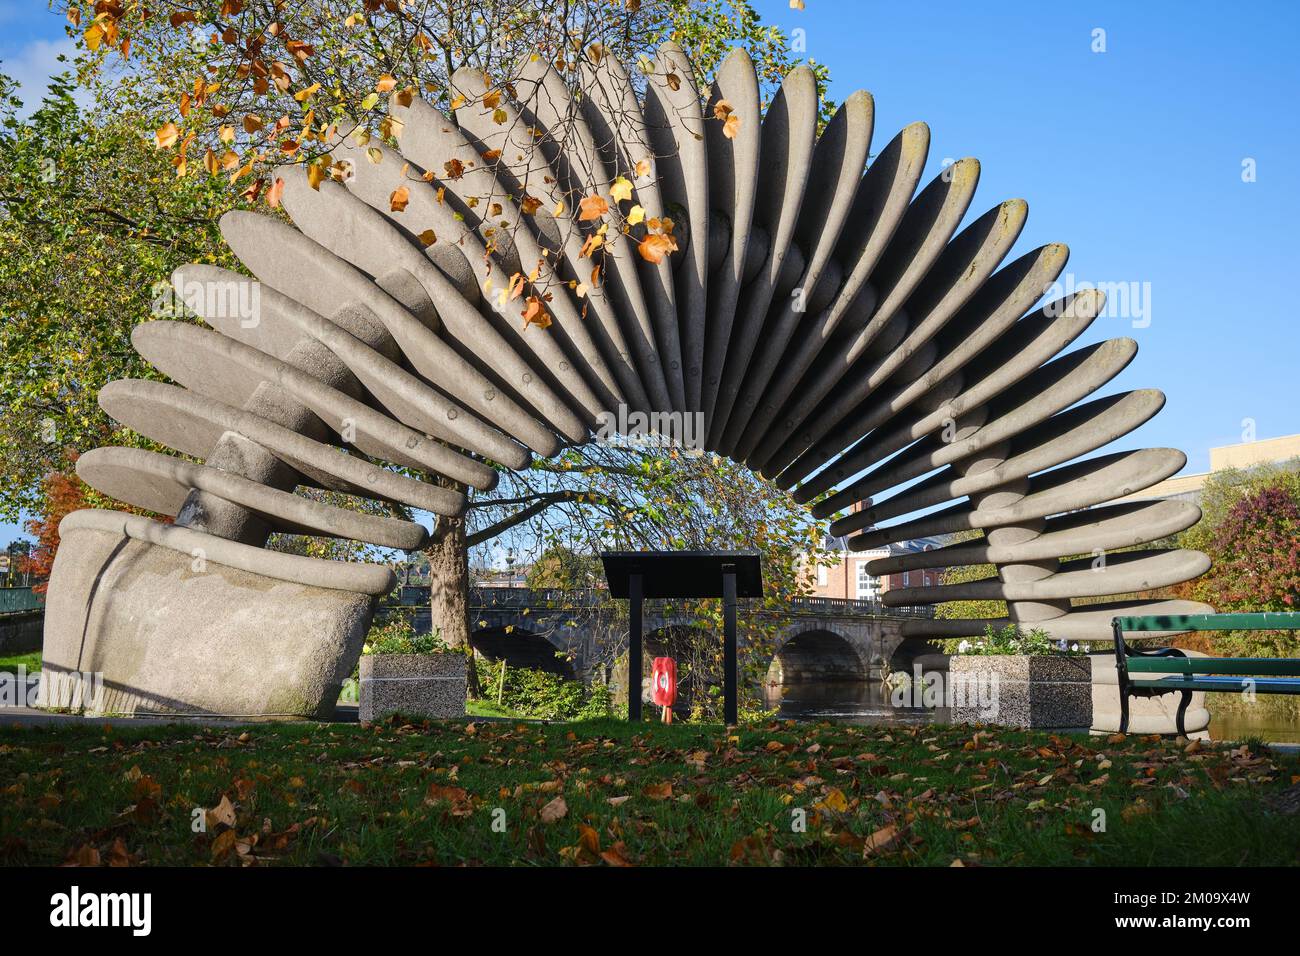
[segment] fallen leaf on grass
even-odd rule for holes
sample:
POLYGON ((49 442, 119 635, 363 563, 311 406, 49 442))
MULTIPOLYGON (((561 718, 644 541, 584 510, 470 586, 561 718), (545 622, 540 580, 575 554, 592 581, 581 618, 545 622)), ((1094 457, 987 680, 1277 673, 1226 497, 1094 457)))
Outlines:
POLYGON ((236 832, 233 828, 222 831, 213 841, 211 851, 213 861, 219 861, 225 858, 235 846, 238 840, 236 832))
POLYGON ((831 788, 823 799, 814 805, 814 809, 832 811, 841 813, 847 811, 849 803, 843 792, 837 788, 831 788))
POLYGON ((96 867, 100 865, 100 855, 97 849, 93 846, 89 844, 82 844, 64 865, 84 867, 96 867))
POLYGON ((205 816, 208 827, 214 829, 219 826, 234 827, 236 820, 235 808, 224 793, 221 800, 217 806, 206 811, 205 816))
POLYGON ((626 845, 621 841, 614 844, 608 849, 600 853, 600 856, 608 865, 618 867, 629 867, 633 865, 626 857, 626 845))
POLYGON ((1121 816, 1124 821, 1129 822, 1139 816, 1147 815, 1152 812, 1152 807, 1143 800, 1140 800, 1124 808, 1121 812, 1121 816))
POLYGON ((885 852, 893 847, 898 842, 898 831, 894 825, 886 825, 868 836, 863 843, 863 859, 868 858, 876 854, 885 852))
POLYGON ((557 796, 543 807, 540 812, 540 818, 545 823, 553 823, 565 817, 568 811, 567 804, 562 796, 557 796))

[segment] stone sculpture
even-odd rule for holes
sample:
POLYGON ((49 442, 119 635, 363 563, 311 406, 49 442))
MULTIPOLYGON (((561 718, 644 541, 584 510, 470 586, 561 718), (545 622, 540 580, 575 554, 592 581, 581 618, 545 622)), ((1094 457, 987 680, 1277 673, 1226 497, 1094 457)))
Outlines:
MULTIPOLYGON (((1112 614, 1201 612, 1205 606, 1179 601, 1072 605, 1072 600, 1160 588, 1202 574, 1209 561, 1196 551, 1140 550, 1112 554, 1099 574, 1093 556, 1154 541, 1193 525, 1200 511, 1186 501, 1105 504, 1176 473, 1186 458, 1172 448, 1091 455, 1152 417, 1164 402, 1158 390, 1140 390, 1088 400, 1133 359, 1137 344, 1124 337, 1065 352, 1102 311, 1102 295, 1086 290, 1030 312, 1064 268, 1067 247, 1049 243, 1003 265, 1027 217, 1023 200, 1004 201, 958 232, 980 176, 976 159, 960 159, 914 196, 930 144, 925 124, 908 125, 872 158, 873 98, 853 94, 818 137, 815 77, 801 66, 787 76, 764 116, 752 61, 734 50, 702 96, 682 50, 668 43, 644 79, 644 94, 612 57, 586 66, 578 99, 548 63, 533 61, 504 94, 469 70, 455 75, 455 120, 410 94, 394 96, 390 124, 400 150, 343 136, 334 146, 335 178, 312 184, 301 169, 280 172, 289 224, 270 214, 229 212, 220 228, 252 278, 199 264, 176 271, 175 291, 206 324, 151 320, 134 329, 134 348, 171 381, 117 381, 101 390, 100 405, 118 422, 199 462, 130 448, 99 448, 80 457, 77 473, 106 495, 175 519, 174 524, 93 509, 65 519, 46 612, 45 666, 52 671, 103 672, 107 711, 324 716, 356 660, 377 599, 395 583, 387 567, 278 554, 263 548, 271 531, 341 536, 395 549, 419 549, 428 534, 418 523, 351 512, 294 494, 299 486, 337 490, 451 517, 465 512, 465 488, 491 489, 499 467, 517 469, 590 436, 615 409, 701 415, 706 449, 748 464, 825 517, 859 504, 831 526, 856 550, 913 537, 979 529, 983 538, 874 562, 873 573, 992 562, 997 576, 967 585, 889 590, 887 604, 1004 597, 1011 618, 1063 638, 1106 638, 1112 614), (420 481, 387 466, 405 466, 441 480, 420 481)), ((982 634, 986 621, 913 620, 913 637, 982 634)))

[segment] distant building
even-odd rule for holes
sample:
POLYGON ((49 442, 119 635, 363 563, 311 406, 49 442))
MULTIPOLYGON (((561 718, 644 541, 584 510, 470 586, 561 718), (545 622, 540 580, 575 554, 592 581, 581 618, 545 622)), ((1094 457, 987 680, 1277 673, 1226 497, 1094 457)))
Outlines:
POLYGON ((1202 488, 1211 473, 1231 468, 1245 470, 1265 464, 1291 465, 1300 469, 1300 434, 1210 448, 1210 470, 1206 472, 1175 476, 1118 501, 1135 501, 1176 498, 1199 502, 1202 488))
POLYGON ((470 571, 471 586, 477 588, 526 588, 528 573, 531 568, 531 564, 510 568, 506 570, 477 568, 470 571))
POLYGON ((932 586, 939 584, 943 568, 932 568, 902 572, 881 576, 872 575, 867 568, 868 563, 876 559, 919 550, 933 550, 943 545, 938 537, 924 538, 896 543, 865 551, 853 552, 848 549, 846 538, 827 535, 823 544, 824 549, 833 553, 834 563, 817 567, 814 574, 813 596, 857 600, 878 600, 883 593, 894 588, 932 586))

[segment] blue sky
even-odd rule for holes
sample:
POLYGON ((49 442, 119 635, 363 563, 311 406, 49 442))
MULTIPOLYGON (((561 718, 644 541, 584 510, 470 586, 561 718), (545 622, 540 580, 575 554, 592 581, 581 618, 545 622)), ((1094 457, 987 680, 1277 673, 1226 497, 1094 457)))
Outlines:
MULTIPOLYGON (((895 2, 807 0, 804 12, 790 9, 787 0, 756 2, 765 22, 805 30, 807 55, 830 67, 837 101, 859 87, 873 92, 876 105, 876 150, 912 120, 925 120, 932 130, 929 181, 946 160, 975 155, 982 163, 981 183, 968 221, 1006 198, 1023 197, 1031 206, 1028 224, 1010 259, 1048 241, 1064 241, 1073 250, 1067 270, 1078 283, 1132 282, 1149 289, 1149 325, 1135 328, 1130 317, 1100 318, 1083 342, 1127 334, 1140 342, 1139 356, 1108 390, 1155 386, 1165 390, 1169 403, 1155 419, 1113 447, 1174 446, 1188 452, 1190 472, 1208 469, 1208 448, 1242 440, 1243 420, 1251 419, 1259 439, 1300 432, 1300 405, 1295 395, 1300 365, 1285 276, 1297 267, 1291 235, 1300 219, 1300 191, 1293 161, 1300 153, 1300 61, 1292 49, 1300 38, 1300 4, 1288 1, 1231 6, 1206 0, 1077 3, 1003 2, 929 7, 895 2), (1242 182, 1245 160, 1254 160, 1255 182, 1242 182), (1093 52, 1096 30, 1104 30, 1105 52, 1093 52)), ((0 0, 0 60, 32 90, 54 67, 54 56, 70 50, 59 19, 39 0, 0 0)), ((15 532, 0 526, 0 544, 15 532)))

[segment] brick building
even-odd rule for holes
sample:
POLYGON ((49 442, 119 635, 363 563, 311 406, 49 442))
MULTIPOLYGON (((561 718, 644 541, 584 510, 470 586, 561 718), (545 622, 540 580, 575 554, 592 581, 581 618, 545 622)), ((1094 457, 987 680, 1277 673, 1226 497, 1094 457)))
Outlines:
POLYGON ((846 538, 827 535, 822 548, 833 553, 835 560, 832 564, 819 566, 816 570, 813 583, 813 596, 862 600, 879 599, 884 592, 894 588, 939 585, 942 569, 934 568, 876 576, 868 572, 867 565, 871 560, 919 550, 932 550, 941 546, 941 540, 933 537, 906 541, 862 552, 852 552, 848 550, 846 538))

